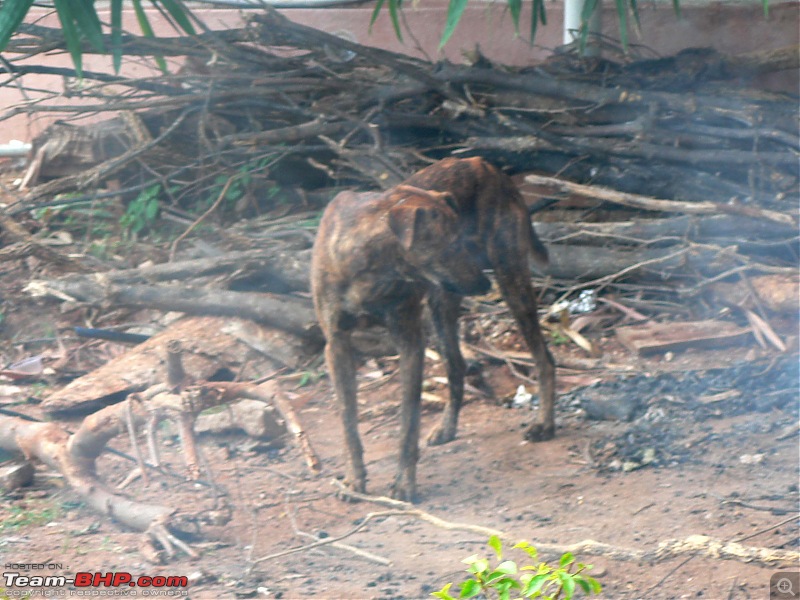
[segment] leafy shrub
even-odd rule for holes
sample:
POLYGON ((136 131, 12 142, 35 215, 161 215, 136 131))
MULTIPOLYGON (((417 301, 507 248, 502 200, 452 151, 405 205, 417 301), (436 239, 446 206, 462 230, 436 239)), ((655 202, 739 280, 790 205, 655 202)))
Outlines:
MULTIPOLYGON (((480 595, 486 598, 496 598, 503 600, 514 598, 537 598, 542 600, 571 599, 579 587, 588 595, 601 593, 601 587, 598 581, 582 573, 593 567, 576 562, 575 556, 569 552, 562 555, 557 567, 541 562, 519 566, 514 560, 503 560, 502 541, 496 536, 491 536, 487 543, 495 552, 497 564, 493 566, 489 560, 475 554, 461 561, 467 565, 468 578, 460 584, 458 596, 451 595, 450 590, 453 584, 449 583, 437 592, 433 592, 432 596, 445 600, 456 600, 456 598, 473 598, 480 595)), ((536 561, 537 549, 529 543, 522 541, 512 547, 526 553, 531 561, 536 561)))

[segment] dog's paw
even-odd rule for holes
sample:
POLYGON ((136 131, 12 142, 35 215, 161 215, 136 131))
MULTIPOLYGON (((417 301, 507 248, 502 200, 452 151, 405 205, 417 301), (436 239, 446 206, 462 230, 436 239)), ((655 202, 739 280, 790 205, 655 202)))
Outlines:
POLYGON ((554 438, 555 434, 555 427, 554 423, 547 423, 533 422, 527 429, 524 434, 524 439, 534 442, 545 441, 554 438))
POLYGON ((450 442, 454 440, 456 436, 455 430, 437 425, 430 433, 427 438, 427 444, 430 446, 442 445, 450 442))
POLYGON ((414 503, 416 498, 416 491, 415 486, 411 486, 403 485, 396 481, 391 487, 390 496, 393 499, 405 502, 414 503))
POLYGON ((357 478, 352 479, 349 477, 342 479, 338 477, 340 481, 339 488, 336 492, 336 497, 343 501, 352 502, 356 502, 361 499, 355 497, 354 494, 366 494, 366 478, 361 479, 357 478))

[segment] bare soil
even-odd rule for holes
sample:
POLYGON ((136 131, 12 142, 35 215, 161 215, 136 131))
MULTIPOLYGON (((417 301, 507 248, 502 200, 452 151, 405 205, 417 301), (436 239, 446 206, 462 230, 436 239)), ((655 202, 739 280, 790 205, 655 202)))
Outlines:
MULTIPOLYGON (((629 549, 652 550, 662 541, 698 534, 770 548, 798 549, 798 389, 796 321, 775 327, 791 347, 785 356, 751 346, 640 359, 621 348, 610 331, 595 336, 608 366, 600 370, 559 369, 559 402, 557 438, 538 444, 522 442, 522 430, 532 414, 529 407, 507 407, 521 381, 503 364, 480 359, 486 394, 468 393, 457 440, 441 447, 423 447, 418 471, 419 507, 445 520, 500 529, 509 543, 519 540, 568 545, 587 538, 629 549), (631 421, 589 419, 587 406, 599 400, 618 404, 631 414, 631 421)), ((193 599, 263 598, 422 599, 449 582, 463 580, 463 558, 475 553, 489 554, 485 536, 460 530, 446 530, 408 515, 376 519, 341 542, 391 561, 384 566, 347 550, 326 545, 258 562, 260 558, 311 543, 308 534, 322 538, 340 537, 355 528, 367 514, 384 507, 338 499, 330 480, 344 473, 340 425, 327 377, 286 390, 323 462, 323 474, 313 477, 291 441, 267 444, 239 435, 201 437, 206 485, 185 481, 177 433, 167 426, 161 433, 164 459, 175 475, 134 481, 125 492, 144 501, 167 504, 200 517, 197 529, 187 540, 201 555, 196 561, 181 555, 163 565, 149 564, 138 550, 141 537, 86 509, 48 468, 38 467, 34 486, 0 496, 0 563, 8 573, 17 565, 46 564, 47 574, 124 571, 134 575, 186 575, 192 580, 186 595, 193 599)), ((21 289, 39 266, 30 261, 0 263, 3 322, 1 356, 5 363, 40 354, 54 373, 38 379, 0 382, 0 406, 37 416, 35 400, 124 349, 108 342, 85 342, 61 335, 57 341, 38 342, 89 318, 106 323, 122 316, 81 310, 63 315, 58 302, 31 300, 21 289)), ((602 598, 660 600, 684 598, 729 599, 767 599, 773 567, 689 556, 651 564, 615 561, 602 556, 581 556, 604 587, 602 598)), ((386 495, 395 472, 398 389, 392 359, 363 365, 360 380, 365 383, 378 374, 385 378, 362 393, 362 425, 371 494, 386 495)), ((134 465, 109 453, 100 460, 101 475, 111 486, 121 483, 134 465)), ((428 393, 444 398, 443 366, 427 361, 428 393)), ((573 345, 551 345, 560 363, 585 357, 584 352, 573 345)), ((435 423, 439 414, 429 396, 423 418, 423 436, 435 423)), ((501 349, 520 350, 520 340, 512 333, 494 341, 501 349)), ((111 446, 130 454, 130 441, 118 437, 111 446)), ((501 314, 494 326, 507 328, 511 321, 501 314)), ((7 597, 17 597, 20 590, 8 589, 7 597)))

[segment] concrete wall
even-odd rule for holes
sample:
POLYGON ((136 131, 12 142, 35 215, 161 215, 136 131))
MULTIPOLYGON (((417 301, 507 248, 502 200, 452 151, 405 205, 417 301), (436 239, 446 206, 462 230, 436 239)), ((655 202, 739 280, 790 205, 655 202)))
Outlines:
MULTIPOLYGON (((331 32, 344 32, 355 41, 417 56, 426 56, 434 60, 444 57, 455 62, 462 61, 462 53, 472 50, 477 43, 485 56, 496 62, 513 65, 530 65, 544 59, 562 42, 562 5, 558 2, 547 3, 548 25, 539 29, 534 47, 527 42, 530 14, 523 11, 521 35, 516 36, 504 2, 471 1, 454 35, 442 51, 437 48, 445 20, 448 0, 421 0, 416 7, 406 2, 405 19, 414 35, 406 34, 404 42, 397 41, 387 12, 382 14, 369 34, 368 30, 373 5, 334 9, 290 9, 283 12, 291 19, 331 32)), ((771 3, 769 18, 764 18, 760 3, 734 4, 715 3, 683 6, 683 19, 677 19, 669 4, 648 4, 641 7, 642 35, 648 49, 647 55, 666 55, 687 47, 710 46, 729 53, 736 53, 776 48, 800 42, 800 2, 771 3)), ((65 116, 48 112, 25 114, 25 105, 35 105, 35 96, 24 99, 15 87, 6 83, 0 90, 0 115, 11 109, 21 111, 17 116, 0 122, 0 145, 14 139, 29 141, 55 119, 65 116)), ((204 9, 198 13, 213 29, 241 26, 243 13, 228 9, 204 9)), ((110 57, 85 56, 85 69, 111 71, 110 57)), ((65 90, 65 82, 56 79, 27 76, 26 84, 31 87, 58 86, 59 91, 65 90)), ((71 63, 67 54, 61 53, 36 58, 35 63, 69 67, 71 63)), ((616 13, 610 5, 603 14, 604 33, 616 37, 616 13)), ((57 26, 56 15, 35 8, 27 18, 46 25, 57 26)), ((783 73, 778 79, 778 86, 797 91, 797 73, 783 73)), ((123 73, 132 76, 146 74, 149 70, 138 61, 127 61, 123 73)), ((167 25, 155 23, 157 32, 172 35, 167 25)), ((134 28, 135 18, 128 13, 124 22, 134 28)), ((60 102, 74 105, 77 99, 64 97, 60 102)), ((631 41, 636 44, 641 41, 634 36, 631 41)))

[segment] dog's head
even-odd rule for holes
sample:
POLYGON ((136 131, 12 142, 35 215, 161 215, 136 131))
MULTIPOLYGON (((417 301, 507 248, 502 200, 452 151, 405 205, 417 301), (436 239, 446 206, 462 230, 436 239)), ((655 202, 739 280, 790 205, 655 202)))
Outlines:
POLYGON ((469 243, 461 236, 458 216, 455 209, 455 201, 449 193, 424 190, 406 185, 399 185, 390 193, 397 201, 387 214, 390 228, 397 237, 404 251, 405 259, 422 273, 425 278, 434 283, 439 284, 449 291, 465 295, 483 294, 489 290, 490 282, 481 269, 476 248, 471 248, 469 243))

